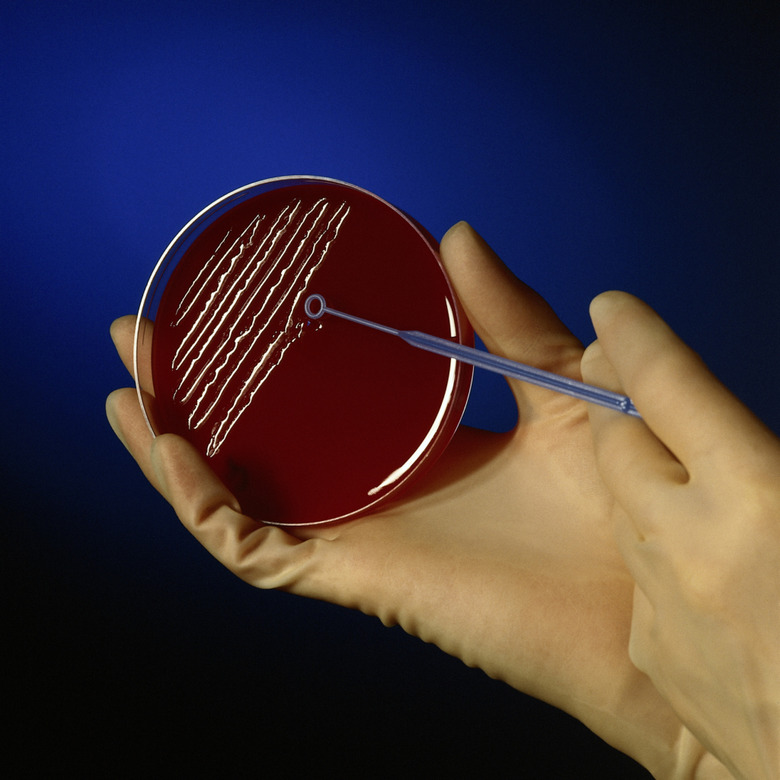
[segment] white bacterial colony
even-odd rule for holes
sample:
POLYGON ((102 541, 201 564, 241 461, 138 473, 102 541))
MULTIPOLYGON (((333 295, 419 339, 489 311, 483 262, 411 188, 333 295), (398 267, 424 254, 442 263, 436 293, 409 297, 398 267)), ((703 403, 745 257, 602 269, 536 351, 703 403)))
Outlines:
POLYGON ((177 385, 173 397, 185 407, 190 430, 209 425, 208 457, 217 454, 233 428, 305 326, 301 314, 313 275, 322 263, 349 212, 345 202, 335 206, 322 197, 311 206, 296 198, 274 216, 259 214, 240 232, 229 230, 184 295, 176 312, 173 326, 186 331, 171 363, 177 385))

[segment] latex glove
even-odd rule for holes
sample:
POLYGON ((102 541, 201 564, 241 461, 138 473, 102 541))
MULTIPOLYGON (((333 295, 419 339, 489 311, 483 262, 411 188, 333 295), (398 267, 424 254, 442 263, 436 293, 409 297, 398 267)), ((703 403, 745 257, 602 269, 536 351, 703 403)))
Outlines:
POLYGON ((620 548, 636 583, 630 645, 631 658, 651 679, 685 723, 738 776, 750 778, 780 778, 780 441, 719 383, 696 356, 649 307, 628 294, 612 292, 595 298, 590 311, 599 340, 588 348, 582 363, 584 380, 629 394, 645 422, 589 408, 600 473, 616 500, 613 517, 620 548))
MULTIPOLYGON (((611 498, 597 474, 586 408, 580 401, 512 381, 521 421, 512 433, 500 435, 461 427, 439 463, 407 498, 375 515, 328 528, 296 529, 297 537, 242 515, 239 505, 185 440, 167 434, 153 440, 143 421, 134 389, 119 390, 108 399, 108 414, 113 426, 151 482, 173 506, 182 522, 217 559, 253 586, 278 588, 356 608, 408 631, 521 690, 568 711, 608 741, 662 776, 692 776, 696 767, 715 765, 627 655, 634 585, 619 554, 610 523, 611 498)), ((563 374, 578 377, 582 347, 540 297, 516 279, 467 224, 460 223, 445 235, 441 247, 442 260, 473 325, 491 351, 563 374)), ((131 364, 133 320, 125 317, 113 325, 113 337, 126 366, 131 364)), ((151 392, 146 355, 142 360, 142 385, 151 392)))

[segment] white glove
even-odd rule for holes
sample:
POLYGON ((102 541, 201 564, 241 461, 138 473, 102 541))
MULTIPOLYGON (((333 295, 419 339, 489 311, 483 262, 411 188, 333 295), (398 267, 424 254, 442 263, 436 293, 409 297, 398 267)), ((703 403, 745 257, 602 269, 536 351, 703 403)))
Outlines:
MULTIPOLYGON (((297 537, 244 516, 235 500, 188 442, 169 434, 153 440, 142 417, 134 389, 116 391, 107 402, 112 425, 151 482, 171 504, 185 526, 222 563, 255 587, 277 588, 355 608, 408 631, 525 692, 568 711, 609 742, 663 777, 713 776, 724 769, 694 740, 648 679, 629 660, 628 647, 634 585, 615 542, 612 529, 613 501, 597 472, 587 410, 581 402, 517 382, 510 382, 519 408, 519 425, 506 435, 461 428, 441 460, 406 498, 375 515, 335 526, 296 529, 297 537)), ((443 262, 472 324, 492 352, 577 378, 583 348, 538 295, 516 279, 469 226, 460 222, 442 239, 443 262)), ((132 318, 122 318, 113 325, 114 340, 127 366, 132 356, 132 318)), ((151 391, 147 366, 142 384, 151 391)))
POLYGON ((644 422, 590 408, 599 471, 616 500, 613 515, 621 550, 636 582, 629 654, 638 668, 646 672, 689 729, 740 778, 780 778, 780 441, 716 380, 697 357, 648 306, 625 293, 606 293, 594 300, 591 311, 598 338, 582 360, 585 380, 629 394, 643 415, 644 422))

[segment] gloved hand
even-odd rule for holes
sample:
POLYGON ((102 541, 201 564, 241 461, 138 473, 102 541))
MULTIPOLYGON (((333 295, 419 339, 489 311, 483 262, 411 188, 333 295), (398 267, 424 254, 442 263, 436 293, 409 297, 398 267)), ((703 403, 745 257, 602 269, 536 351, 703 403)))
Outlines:
MULTIPOLYGON (((617 548, 612 531, 613 500, 597 473, 587 410, 582 402, 518 382, 510 382, 520 413, 516 430, 502 435, 462 427, 439 462, 406 498, 376 514, 336 526, 295 529, 296 536, 243 516, 236 501, 187 442, 173 435, 150 436, 133 389, 116 391, 107 402, 112 425, 151 482, 171 504, 185 526, 222 563, 255 587, 277 588, 355 608, 408 631, 517 688, 568 711, 617 748, 630 754, 661 777, 729 776, 684 727, 647 678, 629 660, 628 647, 634 585, 617 548)), ((577 378, 583 348, 540 297, 516 279, 469 226, 460 222, 442 239, 441 254, 445 267, 474 327, 492 352, 577 378)), ((133 318, 121 318, 111 328, 119 353, 128 367, 132 357, 133 318)), ((142 361, 142 386, 151 393, 147 355, 142 361)))
POLYGON ((591 311, 598 338, 583 357, 582 370, 586 381, 631 395, 645 422, 590 407, 598 467, 615 500, 612 513, 621 551, 636 582, 629 654, 687 725, 737 776, 751 779, 780 777, 780 441, 713 377, 698 358, 649 307, 628 294, 612 292, 595 298, 591 311))

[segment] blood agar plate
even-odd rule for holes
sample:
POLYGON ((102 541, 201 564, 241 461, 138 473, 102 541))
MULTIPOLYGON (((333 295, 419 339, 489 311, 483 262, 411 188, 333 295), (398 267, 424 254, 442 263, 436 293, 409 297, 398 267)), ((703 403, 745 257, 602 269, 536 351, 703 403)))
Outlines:
POLYGON ((454 360, 416 350, 399 339, 337 318, 311 319, 304 311, 308 295, 320 293, 336 308, 403 330, 419 330, 471 346, 474 335, 441 266, 435 241, 405 213, 363 189, 330 178, 282 177, 248 185, 219 199, 186 224, 161 257, 143 295, 139 315, 154 323, 153 329, 138 327, 135 350, 136 365, 150 358, 154 400, 138 391, 152 433, 173 432, 191 441, 239 501, 243 512, 263 523, 288 526, 328 523, 358 517, 396 499, 439 458, 458 426, 468 398, 473 368, 454 360))

